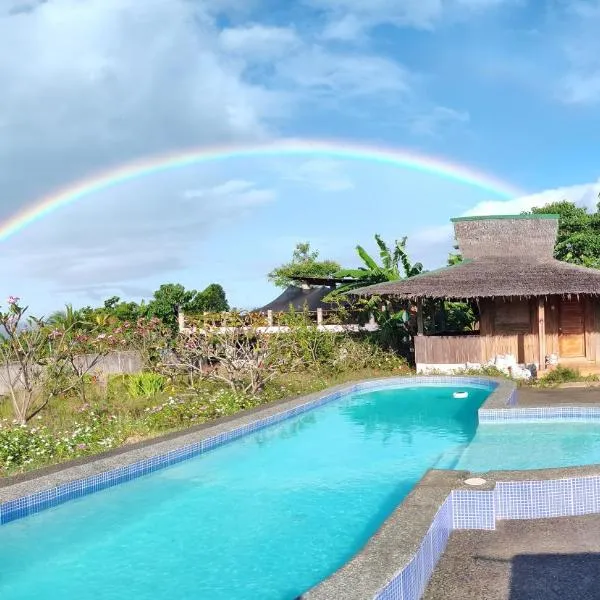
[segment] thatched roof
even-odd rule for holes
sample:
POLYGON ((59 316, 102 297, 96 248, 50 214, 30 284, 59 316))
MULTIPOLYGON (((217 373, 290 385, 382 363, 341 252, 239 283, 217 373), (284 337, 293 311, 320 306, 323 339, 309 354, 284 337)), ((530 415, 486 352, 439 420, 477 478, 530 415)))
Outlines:
POLYGON ((558 215, 541 214, 535 215, 502 216, 480 217, 466 217, 452 219, 457 243, 464 258, 471 259, 494 256, 503 257, 525 256, 537 258, 552 258, 558 231, 558 215))
POLYGON ((256 312, 266 312, 270 310, 274 312, 288 312, 291 305, 295 311, 302 311, 306 307, 309 311, 315 312, 318 307, 326 311, 337 309, 339 305, 323 302, 324 297, 331 293, 332 289, 326 286, 310 287, 305 288, 294 286, 289 286, 283 293, 274 300, 263 307, 256 310, 256 312))
POLYGON ((535 215, 528 216, 453 219, 459 248, 466 260, 457 265, 426 273, 407 279, 379 284, 355 290, 358 295, 377 295, 411 299, 423 298, 468 299, 492 297, 524 297, 558 295, 600 295, 600 270, 586 268, 555 260, 552 255, 558 229, 558 215, 535 215))

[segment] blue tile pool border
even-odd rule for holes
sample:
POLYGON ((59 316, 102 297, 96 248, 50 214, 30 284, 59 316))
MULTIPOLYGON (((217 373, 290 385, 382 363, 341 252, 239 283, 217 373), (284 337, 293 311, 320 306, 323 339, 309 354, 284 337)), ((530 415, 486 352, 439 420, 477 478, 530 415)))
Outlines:
POLYGON ((415 554, 375 596, 372 600, 420 600, 437 564, 445 549, 452 531, 469 529, 484 530, 495 530, 498 521, 580 516, 600 513, 600 475, 586 475, 586 476, 549 479, 514 481, 497 481, 491 490, 453 489, 438 510, 427 533, 415 554))
POLYGON ((121 484, 200 455, 217 447, 296 416, 350 394, 394 388, 404 388, 418 386, 429 386, 462 385, 492 390, 490 396, 496 392, 501 384, 492 378, 451 376, 418 376, 414 377, 394 377, 359 382, 345 385, 333 392, 324 391, 317 397, 306 402, 302 402, 292 407, 239 426, 232 422, 231 429, 170 451, 147 458, 93 475, 75 480, 0 503, 0 525, 31 515, 71 500, 121 484))

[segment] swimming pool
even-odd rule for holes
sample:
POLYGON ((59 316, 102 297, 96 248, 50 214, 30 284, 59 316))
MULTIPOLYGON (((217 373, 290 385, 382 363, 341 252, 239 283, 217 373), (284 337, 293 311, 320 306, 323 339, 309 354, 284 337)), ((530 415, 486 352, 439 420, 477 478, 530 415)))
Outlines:
POLYGON ((492 470, 522 470, 580 466, 595 464, 600 464, 600 421, 557 421, 497 423, 486 423, 480 424, 475 435, 468 445, 460 454, 454 466, 455 469, 482 472, 492 470))
POLYGON ((128 597, 138 600, 196 599, 225 600, 234 599, 290 600, 316 584, 348 561, 364 544, 429 468, 439 463, 448 452, 467 445, 477 430, 477 410, 491 391, 489 387, 460 386, 470 394, 466 399, 453 398, 456 386, 415 386, 351 394, 280 423, 219 447, 203 455, 130 482, 0 526, 0 599, 17 600, 66 598, 110 600, 128 597))

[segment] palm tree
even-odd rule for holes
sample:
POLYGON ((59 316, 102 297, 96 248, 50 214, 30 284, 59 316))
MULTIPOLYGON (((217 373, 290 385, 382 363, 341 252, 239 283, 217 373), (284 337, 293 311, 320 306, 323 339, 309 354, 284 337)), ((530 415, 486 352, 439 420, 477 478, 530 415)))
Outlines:
POLYGON ((46 321, 48 325, 56 327, 63 327, 66 329, 70 329, 79 325, 83 324, 83 319, 80 311, 74 309, 71 304, 66 304, 64 310, 57 311, 51 314, 46 321))

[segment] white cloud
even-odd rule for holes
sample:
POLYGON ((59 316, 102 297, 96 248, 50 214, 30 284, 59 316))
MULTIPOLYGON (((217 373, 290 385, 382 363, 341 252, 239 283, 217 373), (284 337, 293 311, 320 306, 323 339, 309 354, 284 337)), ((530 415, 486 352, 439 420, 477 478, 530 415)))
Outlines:
POLYGON ((255 206, 274 201, 276 197, 274 190, 257 188, 255 183, 243 180, 231 180, 224 183, 205 189, 187 190, 182 196, 187 200, 197 200, 199 199, 211 201, 225 202, 238 208, 255 206))
POLYGON ((595 210, 600 192, 600 179, 597 183, 582 184, 556 188, 506 201, 488 201, 480 203, 465 213, 464 216, 472 216, 502 214, 516 214, 549 204, 565 200, 590 209, 595 210))
POLYGON ((364 32, 383 24, 429 30, 444 22, 455 22, 483 14, 491 10, 520 3, 523 0, 372 0, 368 2, 363 0, 304 0, 306 4, 325 11, 330 18, 325 30, 325 37, 347 40, 359 38, 364 32))
POLYGON ((41 192, 94 170, 135 157, 187 146, 265 137, 269 132, 269 118, 280 111, 279 95, 242 79, 243 66, 228 60, 218 53, 218 33, 213 22, 202 10, 202 4, 175 0, 90 0, 84 3, 74 0, 53 0, 39 6, 34 10, 0 18, 0 108, 1 122, 0 153, 3 165, 0 175, 0 187, 14 203, 0 206, 0 217, 41 192))
POLYGON ((464 111, 459 111, 443 106, 437 106, 430 111, 420 115, 416 115, 411 118, 411 130, 418 135, 427 136, 435 136, 448 127, 456 125, 466 125, 470 120, 470 116, 468 112, 464 111))
POLYGON ((139 182, 96 198, 93 204, 74 207, 76 217, 65 220, 66 228, 43 222, 38 225, 35 232, 27 231, 14 241, 10 255, 5 256, 7 268, 23 272, 41 282, 49 282, 59 289, 77 289, 89 286, 107 289, 186 268, 196 264, 199 258, 198 247, 217 230, 239 222, 249 214, 276 199, 275 191, 245 180, 231 180, 198 188, 189 187, 187 192, 177 193, 182 180, 186 182, 198 181, 198 175, 190 174, 155 179, 151 188, 144 182, 139 182), (73 228, 73 222, 80 225, 73 228))
POLYGON ((329 159, 311 159, 291 168, 284 178, 290 181, 294 181, 304 183, 323 191, 332 192, 337 192, 346 191, 354 188, 354 184, 351 178, 347 175, 341 162, 329 159))
POLYGON ((361 96, 385 94, 385 93, 404 94, 409 92, 411 87, 409 72, 396 62, 380 56, 332 52, 315 45, 305 52, 281 61, 277 66, 279 77, 320 96, 336 95, 347 100, 347 96, 361 96))
POLYGON ((302 42, 293 28, 271 27, 258 24, 225 29, 219 33, 220 46, 225 52, 255 61, 268 61, 279 58, 300 47, 302 42))

